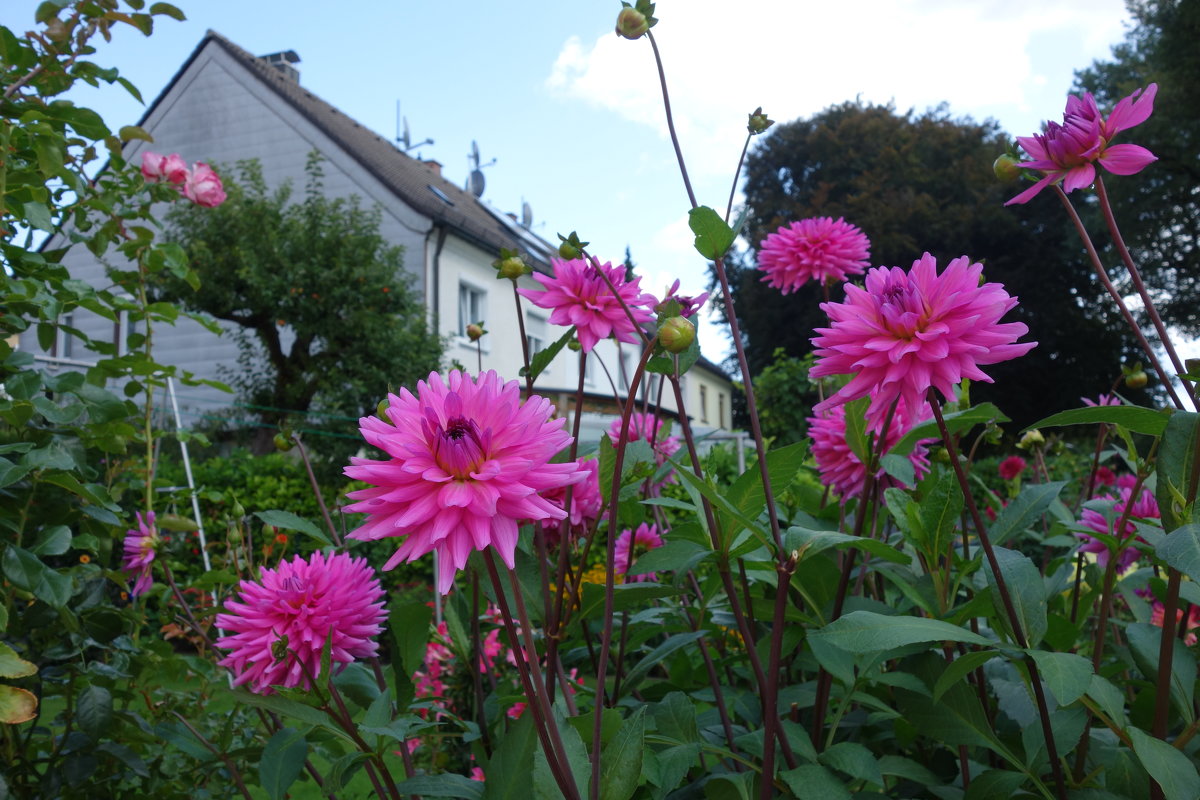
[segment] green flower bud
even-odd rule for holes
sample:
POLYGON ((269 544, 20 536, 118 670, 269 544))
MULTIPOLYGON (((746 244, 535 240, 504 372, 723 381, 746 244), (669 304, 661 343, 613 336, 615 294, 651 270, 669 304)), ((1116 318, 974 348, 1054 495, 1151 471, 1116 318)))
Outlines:
POLYGON ((650 22, 644 14, 632 7, 624 7, 619 13, 616 25, 616 33, 625 38, 632 40, 638 39, 650 29, 650 22))
POLYGON ((1021 169, 1020 162, 1012 154, 1002 154, 993 162, 993 171, 997 178, 1004 182, 1012 182, 1018 179, 1021 173, 1021 169))
POLYGON ((582 348, 581 344, 579 342, 576 338, 573 338, 567 342, 567 348, 574 352, 580 352, 582 348))
POLYGON ((769 119, 760 106, 753 112, 748 115, 748 130, 750 134, 755 135, 761 134, 774 124, 774 120, 769 119))
POLYGON ((570 260, 580 257, 580 250, 569 242, 564 241, 560 245, 558 249, 559 256, 564 259, 570 260))
POLYGON ((244 517, 246 514, 244 506, 239 501, 235 501, 231 508, 231 514, 236 518, 244 517))
POLYGON ((390 400, 386 397, 377 403, 377 416, 384 421, 388 423, 389 419, 386 413, 388 408, 390 407, 390 400))
POLYGON ((291 450, 294 445, 290 438, 281 432, 276 434, 273 438, 274 445, 277 450, 281 452, 287 452, 291 450))
POLYGON ((1125 375, 1125 384, 1128 388, 1135 389, 1144 388, 1148 382, 1148 376, 1144 369, 1137 369, 1129 372, 1125 375))
POLYGON ((691 345, 695 339, 695 325, 683 316, 676 316, 668 319, 661 326, 659 332, 659 339, 664 348, 669 352, 676 354, 684 353, 691 345))
POLYGON ((512 255, 501 259, 495 263, 498 273, 498 278, 506 278, 514 281, 524 275, 530 274, 532 270, 519 255, 512 255))
POLYGON ((1028 450, 1045 444, 1045 439, 1038 429, 1032 429, 1024 434, 1018 443, 1017 447, 1024 450, 1028 450))
POLYGON ((475 342, 482 338, 487 333, 483 326, 482 322, 468 324, 465 330, 470 341, 475 342))

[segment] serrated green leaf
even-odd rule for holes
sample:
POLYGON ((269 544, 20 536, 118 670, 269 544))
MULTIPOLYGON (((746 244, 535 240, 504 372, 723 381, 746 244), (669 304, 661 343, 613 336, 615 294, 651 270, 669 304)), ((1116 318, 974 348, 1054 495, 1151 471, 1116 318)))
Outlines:
POLYGON ((85 688, 76 699, 75 718, 80 729, 94 741, 99 741, 108 730, 111 725, 113 716, 113 701, 111 692, 105 688, 94 684, 85 688))
POLYGON ((1168 415, 1158 410, 1128 405, 1087 407, 1060 412, 1044 418, 1029 426, 1025 430, 1074 425, 1107 423, 1121 426, 1133 432, 1153 436, 1161 436, 1167 426, 1168 415))
POLYGON ((309 521, 291 512, 280 510, 269 510, 267 511, 255 512, 254 516, 258 517, 262 522, 277 528, 298 531, 314 539, 323 546, 331 546, 332 543, 326 534, 309 521))
MULTIPOLYGON (((1001 547, 994 547, 994 553, 1028 647, 1036 647, 1045 635, 1048 627, 1045 584, 1036 565, 1024 554, 1001 547)), ((994 593, 994 603, 1000 621, 1007 627, 1009 620, 1000 597, 995 577, 989 565, 984 569, 989 585, 994 593)))
POLYGON ((403 795, 430 797, 463 798, 467 800, 483 800, 485 789, 485 784, 455 773, 443 773, 435 775, 420 775, 403 781, 396 785, 397 791, 403 795))
POLYGON ((1039 672, 1061 707, 1069 705, 1088 691, 1093 675, 1091 662, 1078 654, 1030 650, 1029 654, 1037 664, 1039 672))
POLYGON ((996 520, 989 528, 989 534, 993 545, 999 545, 1033 525, 1058 497, 1065 485, 1065 481, 1025 485, 1018 496, 1001 510, 996 520))
POLYGON ((614 738, 601 752, 600 800, 628 800, 636 790, 641 777, 645 727, 645 705, 638 707, 624 722, 614 738))
POLYGON ((1173 531, 1182 525, 1193 522, 1200 523, 1200 506, 1195 497, 1188 497, 1188 489, 1195 484, 1192 473, 1196 466, 1197 432, 1200 428, 1200 413, 1176 411, 1169 419, 1161 438, 1157 461, 1156 499, 1162 516, 1163 527, 1167 531, 1173 531))
MULTIPOLYGON (((983 403, 961 411, 945 414, 944 419, 950 434, 963 433, 976 425, 986 423, 990 420, 1002 423, 1010 420, 992 403, 983 403)), ((929 439, 940 440, 941 436, 935 419, 912 428, 888 453, 907 456, 919 441, 929 439)))
POLYGON ((528 369, 523 366, 518 373, 522 377, 531 376, 531 380, 535 380, 549 365, 562 349, 571 339, 575 333, 575 328, 572 326, 557 340, 532 356, 528 369))
POLYGON ((810 634, 849 652, 858 654, 880 652, 919 643, 953 641, 992 647, 994 643, 966 629, 935 619, 904 616, 890 616, 862 610, 849 613, 832 623, 810 634))
POLYGON ((1192 760, 1166 742, 1151 736, 1136 728, 1130 727, 1128 731, 1136 755, 1149 774, 1159 785, 1162 789, 1165 800, 1194 800, 1200 796, 1200 777, 1192 760))
POLYGON ((706 206, 701 206, 689 210, 689 226, 695 235, 695 248, 702 256, 711 261, 723 257, 735 239, 734 232, 716 211, 706 206))
POLYGON ((274 734, 264 747, 259 765, 260 784, 272 800, 283 800, 287 795, 287 791, 299 776, 308 753, 308 745, 304 733, 285 727, 274 734))

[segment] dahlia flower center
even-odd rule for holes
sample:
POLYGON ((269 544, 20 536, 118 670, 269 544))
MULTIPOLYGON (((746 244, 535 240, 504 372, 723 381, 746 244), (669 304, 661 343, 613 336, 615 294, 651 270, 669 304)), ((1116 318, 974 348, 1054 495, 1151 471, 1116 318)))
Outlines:
POLYGON ((486 458, 486 448, 478 425, 472 420, 459 416, 449 419, 445 427, 436 433, 434 444, 434 456, 439 466, 448 473, 459 479, 467 479, 486 458))
POLYGON ((279 591, 279 598, 287 607, 293 611, 299 612, 313 603, 312 594, 303 580, 295 576, 291 576, 284 580, 279 591))

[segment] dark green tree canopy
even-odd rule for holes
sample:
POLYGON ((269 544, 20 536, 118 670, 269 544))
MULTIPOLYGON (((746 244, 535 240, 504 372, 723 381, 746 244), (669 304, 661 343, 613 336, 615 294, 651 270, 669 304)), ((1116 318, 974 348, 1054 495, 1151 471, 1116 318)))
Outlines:
POLYGON ((1153 82, 1159 85, 1152 117, 1120 138, 1149 148, 1159 159, 1134 177, 1107 177, 1105 182, 1124 238, 1150 285, 1161 291, 1156 301, 1165 319, 1193 335, 1200 334, 1200 79, 1200 3, 1196 0, 1129 0, 1128 7, 1134 22, 1123 43, 1114 48, 1111 61, 1099 61, 1076 73, 1076 91, 1092 91, 1102 111, 1110 110, 1121 98, 1153 82))
MULTIPOLYGON (((233 378, 243 400, 253 405, 303 414, 312 410, 351 418, 371 413, 389 389, 412 384, 438 368, 444 344, 427 323, 424 305, 411 289, 403 269, 401 249, 390 245, 379 234, 380 212, 362 208, 357 198, 329 198, 323 195, 319 161, 310 159, 305 195, 294 203, 290 184, 269 191, 256 161, 239 162, 235 170, 223 169, 228 200, 217 209, 179 206, 167 216, 170 232, 186 249, 202 284, 196 292, 181 282, 163 284, 161 292, 187 307, 242 326, 242 370, 233 378)), ((271 426, 298 419, 281 411, 264 410, 260 417, 271 426)), ((342 432, 353 432, 353 424, 341 424, 342 432)))
MULTIPOLYGON (((872 241, 871 265, 908 267, 927 250, 937 258, 940 267, 962 254, 984 263, 986 279, 1004 284, 1021 302, 1005 319, 1026 322, 1038 347, 1020 360, 987 368, 996 385, 979 385, 972 398, 994 400, 1019 425, 1057 410, 1079 406, 1079 397, 1107 391, 1120 372, 1119 363, 1125 343, 1114 315, 1109 312, 1082 250, 1058 209, 1003 206, 1018 189, 995 179, 991 162, 1006 148, 1005 138, 994 124, 954 119, 942 108, 919 115, 885 106, 845 103, 807 119, 775 126, 747 158, 745 191, 749 214, 744 236, 754 247, 779 226, 810 216, 844 217, 861 228, 872 241)), ((731 264, 731 286, 752 369, 757 374, 774 360, 774 351, 782 346, 789 356, 801 357, 812 350, 813 328, 826 324, 820 286, 810 283, 787 297, 762 283, 753 250, 731 264)), ((841 287, 833 287, 832 301, 842 300, 841 287)))

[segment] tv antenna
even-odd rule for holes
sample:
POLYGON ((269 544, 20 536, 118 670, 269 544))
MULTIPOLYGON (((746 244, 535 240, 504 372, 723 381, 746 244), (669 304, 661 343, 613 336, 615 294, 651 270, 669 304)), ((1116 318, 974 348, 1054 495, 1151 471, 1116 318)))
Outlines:
POLYGON ((476 141, 472 139, 471 152, 468 157, 469 164, 473 165, 467 180, 466 190, 470 191, 476 198, 480 198, 484 191, 486 183, 482 169, 493 165, 498 161, 495 157, 485 164, 481 164, 481 159, 476 141))
POLYGON ((533 214, 531 206, 528 202, 523 200, 522 205, 521 226, 527 230, 531 229, 533 222, 533 214))
POLYGON ((396 102, 396 127, 397 131, 395 140, 402 152, 407 153, 412 150, 428 144, 430 145, 434 144, 434 140, 429 138, 417 143, 412 143, 409 128, 406 117, 401 116, 400 100, 396 102))

